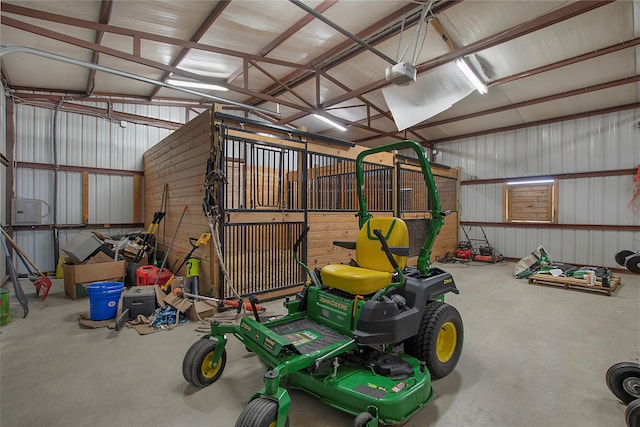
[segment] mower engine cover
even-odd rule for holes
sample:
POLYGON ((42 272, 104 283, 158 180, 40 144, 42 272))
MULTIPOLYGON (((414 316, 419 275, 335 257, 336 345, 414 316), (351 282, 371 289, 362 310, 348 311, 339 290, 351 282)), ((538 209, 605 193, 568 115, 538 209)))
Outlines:
POLYGON ((455 257, 461 259, 472 259, 473 257, 473 253, 472 249, 468 249, 458 248, 455 252, 455 257))

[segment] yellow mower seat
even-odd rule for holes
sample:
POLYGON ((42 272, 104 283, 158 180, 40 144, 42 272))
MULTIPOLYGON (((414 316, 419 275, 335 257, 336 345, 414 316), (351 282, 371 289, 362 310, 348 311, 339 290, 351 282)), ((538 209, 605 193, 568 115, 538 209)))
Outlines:
MULTIPOLYGON (((335 288, 354 295, 366 295, 376 292, 390 284, 392 280, 392 274, 394 270, 382 249, 382 245, 372 230, 380 229, 390 247, 400 246, 405 247, 409 246, 409 235, 407 227, 404 221, 398 218, 390 217, 381 217, 379 218, 370 218, 361 228, 356 241, 356 261, 359 267, 341 264, 327 265, 321 269, 322 283, 331 288, 335 288)), ((407 257, 403 256, 393 255, 400 268, 406 267, 407 257)))

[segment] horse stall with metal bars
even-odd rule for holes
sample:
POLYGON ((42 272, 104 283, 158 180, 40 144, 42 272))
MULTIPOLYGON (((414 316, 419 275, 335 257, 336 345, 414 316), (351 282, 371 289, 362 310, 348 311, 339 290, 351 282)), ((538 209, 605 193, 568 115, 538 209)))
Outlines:
MULTIPOLYGON (((304 272, 293 260, 293 244, 305 228, 310 227, 306 241, 298 250, 298 256, 312 268, 332 263, 346 262, 355 257, 355 252, 332 245, 334 241, 355 241, 358 232, 355 158, 364 148, 348 142, 275 126, 217 112, 210 108, 147 151, 144 156, 145 178, 144 188, 145 223, 149 223, 160 206, 163 187, 167 184, 166 218, 157 235, 160 250, 165 250, 172 239, 184 207, 188 209, 168 256, 168 267, 184 258, 191 248, 188 239, 211 229, 202 207, 205 196, 205 179, 212 169, 219 178, 214 187, 219 234, 225 267, 231 282, 240 295, 256 294, 264 300, 294 293, 307 280, 304 272)), ((381 153, 370 157, 364 168, 367 184, 364 190, 370 211, 375 215, 395 215, 405 220, 411 232, 411 255, 416 256, 424 239, 429 211, 428 200, 419 169, 413 159, 396 154, 381 153)), ((455 251, 458 241, 458 169, 431 165, 438 186, 443 210, 452 210, 434 246, 432 257, 455 251)), ((201 259, 200 293, 229 298, 234 294, 222 272, 213 245, 198 248, 194 255, 201 259)), ((174 271, 178 275, 184 275, 184 271, 174 271)))

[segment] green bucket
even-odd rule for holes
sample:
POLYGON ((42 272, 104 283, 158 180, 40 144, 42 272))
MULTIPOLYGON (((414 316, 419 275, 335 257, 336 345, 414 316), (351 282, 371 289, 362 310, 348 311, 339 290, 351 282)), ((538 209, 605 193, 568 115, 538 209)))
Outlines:
POLYGON ((6 325, 11 323, 12 319, 10 307, 10 297, 8 288, 0 288, 0 325, 6 325))

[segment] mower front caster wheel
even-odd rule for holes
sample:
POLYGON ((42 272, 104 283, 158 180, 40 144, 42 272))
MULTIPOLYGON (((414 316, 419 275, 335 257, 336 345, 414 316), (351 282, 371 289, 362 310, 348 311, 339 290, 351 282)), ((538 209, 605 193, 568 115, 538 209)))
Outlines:
MULTIPOLYGON (((277 419, 278 405, 276 401, 265 398, 258 398, 251 401, 243 410, 240 416, 236 422, 235 427, 276 427, 277 419)), ((288 417, 285 422, 285 426, 288 427, 289 422, 288 417)))
POLYGON ((607 385, 611 391, 619 400, 628 405, 633 401, 640 398, 640 364, 632 362, 621 362, 613 365, 609 368, 606 374, 606 381, 607 385))
POLYGON ((205 387, 217 381, 222 374, 226 364, 226 348, 222 353, 220 358, 215 365, 212 362, 217 342, 209 339, 200 339, 190 347, 184 357, 183 361, 182 370, 185 380, 196 387, 205 387))
POLYGON ((463 326, 460 314, 453 306, 440 301, 431 301, 427 305, 417 334, 404 342, 405 353, 425 362, 432 379, 440 379, 451 373, 457 364, 462 350, 463 338, 463 326))
POLYGON ((363 412, 359 414, 358 414, 355 419, 353 425, 355 427, 367 427, 368 423, 373 420, 374 420, 374 416, 367 412, 363 412))

